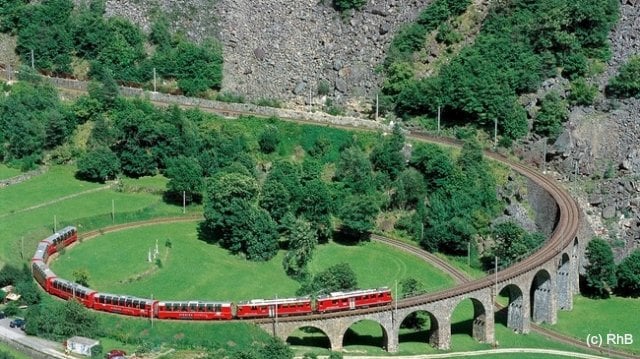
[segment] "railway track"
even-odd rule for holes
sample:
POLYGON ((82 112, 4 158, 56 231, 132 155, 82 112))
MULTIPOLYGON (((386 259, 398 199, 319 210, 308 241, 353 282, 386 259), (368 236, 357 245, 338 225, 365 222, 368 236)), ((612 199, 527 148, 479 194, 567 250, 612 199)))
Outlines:
MULTIPOLYGON (((499 283, 507 281, 531 270, 535 269, 553 258, 571 243, 576 236, 581 215, 577 205, 568 193, 549 178, 526 166, 512 161, 497 153, 489 151, 485 151, 486 156, 500 162, 532 180, 546 190, 553 198, 558 206, 559 218, 555 228, 549 240, 535 253, 523 260, 497 273, 497 279, 499 283)), ((397 241, 391 242, 387 240, 388 244, 415 254, 427 260, 451 274, 455 281, 462 284, 454 288, 434 293, 403 299, 397 302, 398 307, 407 307, 431 302, 467 293, 493 285, 495 279, 487 278, 471 280, 447 262, 433 255, 422 253, 397 241)), ((260 117, 268 117, 250 113, 227 109, 218 109, 187 105, 171 102, 151 101, 158 106, 177 105, 183 108, 199 108, 204 111, 218 114, 227 117, 238 117, 244 115, 250 115, 260 117)), ((452 139, 436 137, 428 134, 411 132, 406 136, 414 140, 456 146, 460 146, 460 142, 452 139)), ((284 120, 300 123, 328 126, 338 128, 372 131, 380 130, 339 124, 318 123, 304 118, 280 116, 284 120)), ((585 346, 585 344, 577 340, 563 336, 551 331, 532 325, 534 330, 560 341, 573 345, 585 346)), ((353 311, 346 313, 339 313, 309 316, 304 319, 325 318, 349 314, 360 314, 391 309, 387 307, 380 307, 353 311)), ((130 228, 130 226, 123 224, 106 229, 88 232, 81 238, 88 239, 104 233, 130 228)), ((601 347, 600 351, 612 355, 625 358, 638 358, 635 356, 601 347)), ((166 218, 150 221, 147 225, 170 222, 176 219, 166 218)), ((387 241, 378 236, 375 240, 387 241)), ((297 318, 282 318, 283 321, 297 318)), ((72 89, 66 89, 77 92, 85 92, 72 89)), ((196 217, 183 220, 196 220, 196 217)))

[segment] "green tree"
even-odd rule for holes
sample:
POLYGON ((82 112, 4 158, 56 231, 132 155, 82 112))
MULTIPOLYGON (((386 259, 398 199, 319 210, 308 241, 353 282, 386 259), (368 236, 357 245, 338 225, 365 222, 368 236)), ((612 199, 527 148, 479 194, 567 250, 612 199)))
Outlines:
POLYGON ((268 211, 273 219, 279 224, 283 217, 292 210, 292 203, 291 205, 292 196, 285 186, 277 180, 269 178, 263 185, 260 198, 260 206, 268 211))
POLYGON ((318 239, 322 242, 326 241, 330 236, 332 228, 330 216, 333 208, 333 202, 330 190, 326 183, 319 179, 315 179, 305 183, 301 192, 305 195, 300 201, 298 209, 298 214, 310 222, 315 229, 318 235, 318 239))
POLYGON ((612 78, 606 88, 606 92, 608 96, 620 98, 626 98, 633 97, 640 98, 640 56, 633 56, 628 59, 627 63, 620 67, 618 75, 612 78))
POLYGON ((103 182, 107 180, 112 179, 119 173, 120 167, 120 162, 117 156, 108 147, 98 147, 88 152, 78 159, 76 175, 80 178, 91 181, 103 182))
POLYGON ((277 127, 269 125, 265 129, 260 135, 258 139, 258 143, 261 151, 266 154, 274 152, 277 148, 280 141, 280 136, 277 127))
POLYGON ((266 359, 291 359, 295 356, 292 350, 285 342, 278 338, 273 337, 268 339, 267 343, 263 346, 259 348, 257 354, 257 358, 266 359))
POLYGON ((278 248, 278 234, 276 224, 267 212, 261 208, 253 207, 250 213, 248 226, 240 226, 233 229, 234 236, 239 237, 244 239, 246 248, 245 252, 249 260, 258 261, 266 261, 272 258, 277 254, 278 248))
POLYGON ((608 242, 595 236, 588 244, 586 250, 586 256, 588 264, 585 268, 586 272, 585 277, 587 285, 594 295, 603 298, 608 297, 610 290, 616 285, 616 276, 614 259, 612 250, 608 242))
POLYGON ((514 222, 509 221, 495 225, 492 231, 492 235, 495 241, 493 249, 493 255, 497 256, 502 264, 510 264, 520 259, 524 256, 532 251, 544 241, 544 237, 540 234, 532 234, 528 233, 522 228, 514 222))
POLYGON ((172 200, 181 203, 184 193, 186 202, 200 202, 202 199, 202 195, 204 188, 203 171, 198 161, 194 158, 186 157, 182 155, 168 160, 167 167, 164 174, 170 179, 167 185, 167 194, 172 200))
POLYGON ((33 305, 39 303, 41 299, 40 292, 39 288, 37 286, 34 281, 29 280, 25 280, 27 281, 22 281, 17 283, 15 289, 21 296, 21 300, 28 305, 33 305))
POLYGON ((82 269, 77 269, 73 271, 73 274, 74 282, 86 287, 89 287, 89 273, 87 269, 85 268, 80 268, 82 269))
POLYGON ((400 126, 396 123, 392 133, 384 138, 380 145, 376 146, 371 153, 370 158, 374 169, 386 173, 393 181, 401 171, 405 168, 406 164, 405 158, 401 152, 403 148, 405 139, 400 126))
POLYGON ((317 234, 312 228, 310 223, 301 219, 297 219, 292 223, 290 231, 288 229, 288 251, 283 260, 283 266, 288 275, 295 277, 299 277, 305 275, 307 270, 307 264, 311 261, 314 250, 318 242, 317 234))
POLYGON ((35 335, 56 341, 79 335, 91 337, 97 334, 98 328, 97 317, 86 308, 79 302, 75 300, 70 300, 65 302, 52 302, 35 306, 31 306, 27 312, 26 319, 29 324, 27 326, 27 334, 35 335))
POLYGON ((340 211, 340 218, 342 221, 341 231, 348 237, 358 241, 368 238, 370 231, 375 227, 375 221, 380 209, 379 201, 372 195, 353 195, 346 198, 342 204, 340 211))
POLYGON ((636 249, 618 265, 616 270, 617 282, 616 292, 622 295, 636 297, 640 296, 640 250, 636 249))
POLYGON ((571 82, 568 99, 570 104, 574 105, 587 106, 592 105, 594 101, 598 94, 598 90, 596 86, 590 84, 583 78, 578 78, 571 82))
POLYGON ((327 294, 332 292, 354 290, 357 286, 357 278, 350 266, 346 263, 341 263, 330 267, 314 276, 311 280, 303 284, 298 292, 298 293, 303 295, 312 294, 327 294))
MULTIPOLYGON (((424 291, 423 284, 413 277, 409 277, 404 279, 400 281, 401 294, 395 294, 404 298, 407 297, 414 296, 424 291)), ((419 329, 423 328, 426 323, 427 318, 425 318, 423 314, 418 312, 414 312, 405 318, 402 324, 402 328, 408 328, 419 329)))
POLYGON ((569 113, 567 103, 561 99, 557 92, 551 92, 546 94, 542 101, 540 109, 535 118, 534 125, 534 131, 539 134, 555 138, 561 132, 563 123, 567 120, 569 113))
POLYGON ((339 161, 336 165, 335 178, 353 193, 366 193, 371 192, 374 188, 372 173, 372 167, 371 162, 365 153, 357 146, 352 146, 341 152, 339 161))

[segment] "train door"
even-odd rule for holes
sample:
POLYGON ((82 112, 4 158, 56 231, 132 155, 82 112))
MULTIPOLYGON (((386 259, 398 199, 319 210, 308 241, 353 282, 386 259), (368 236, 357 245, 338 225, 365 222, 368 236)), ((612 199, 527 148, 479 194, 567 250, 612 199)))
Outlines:
POLYGON ((348 298, 349 305, 349 309, 353 310, 354 308, 355 310, 356 304, 356 298, 354 297, 350 297, 352 298, 348 298))
POLYGON ((277 312, 276 305, 269 305, 268 308, 268 313, 269 317, 275 317, 277 312))

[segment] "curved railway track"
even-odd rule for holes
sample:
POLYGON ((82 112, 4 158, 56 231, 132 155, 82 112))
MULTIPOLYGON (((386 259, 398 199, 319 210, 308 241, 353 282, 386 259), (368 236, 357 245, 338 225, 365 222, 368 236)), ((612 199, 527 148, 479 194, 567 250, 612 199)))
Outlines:
MULTIPOLYGON (((525 259, 497 273, 497 279, 499 283, 504 282, 537 268, 552 259, 572 242, 576 236, 581 218, 581 214, 576 203, 569 194, 554 181, 533 169, 519 163, 514 162, 495 152, 485 151, 486 156, 500 162, 532 180, 547 191, 556 202, 559 214, 559 219, 551 236, 540 249, 525 259)), ((426 256, 422 253, 418 254, 451 274, 455 281, 461 284, 457 287, 437 292, 404 299, 398 301, 398 307, 407 307, 437 301, 471 292, 494 285, 494 278, 487 277, 475 280, 470 280, 445 261, 433 255, 426 256)), ((226 109, 207 108, 200 106, 179 104, 175 102, 150 101, 159 106, 176 105, 185 108, 199 108, 204 111, 214 113, 228 117, 238 117, 244 115, 249 115, 259 117, 268 117, 258 114, 226 109)), ((280 116, 281 120, 355 130, 375 131, 380 129, 375 129, 331 123, 320 123, 306 119, 300 114, 295 117, 280 116)), ((460 142, 451 139, 437 137, 422 133, 410 132, 407 137, 418 141, 460 146, 460 142)), ((579 346, 586 346, 581 341, 559 335, 554 332, 532 325, 534 330, 560 341, 579 346)), ((353 311, 346 313, 338 313, 308 316, 304 319, 324 318, 372 312, 391 309, 387 306, 353 311)), ((626 358, 638 358, 636 356, 600 347, 599 352, 626 358)), ((96 230, 85 234, 82 239, 88 239, 107 231, 96 230)), ((393 245, 416 254, 413 248, 408 248, 396 241, 393 245)), ((281 321, 300 320, 299 317, 280 318, 281 321)), ((167 218, 156 221, 155 223, 171 222, 167 218)), ((77 92, 85 92, 74 89, 65 89, 77 92)), ((110 231, 120 230, 111 227, 110 231)), ((127 228, 125 224, 120 229, 127 228)))

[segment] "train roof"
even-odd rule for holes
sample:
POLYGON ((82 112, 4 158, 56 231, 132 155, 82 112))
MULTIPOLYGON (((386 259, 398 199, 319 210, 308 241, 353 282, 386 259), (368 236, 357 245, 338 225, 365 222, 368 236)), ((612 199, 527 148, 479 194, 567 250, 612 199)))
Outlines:
POLYGON ((61 278, 56 278, 55 281, 62 282, 77 289, 77 290, 81 290, 87 292, 94 292, 96 291, 92 289, 81 285, 77 283, 61 278))
POLYGON ((255 299, 247 301, 242 301, 237 304, 242 305, 249 305, 272 304, 286 304, 291 303, 310 302, 310 297, 301 297, 297 298, 293 298, 271 299, 266 300, 264 299, 255 299))
POLYGON ((35 251, 33 258, 32 256, 32 260, 43 260, 49 244, 45 242, 40 242, 37 247, 36 252, 35 251))
POLYGON ((76 231, 76 227, 72 226, 67 226, 65 227, 56 233, 65 233, 69 232, 76 231))
POLYGON ((358 290, 342 292, 342 291, 337 292, 333 292, 327 295, 318 296, 322 299, 329 298, 340 298, 349 297, 367 294, 381 293, 385 292, 389 292, 389 290, 386 286, 381 288, 373 289, 358 290))
POLYGON ((96 297, 102 296, 115 298, 122 299, 127 299, 150 302, 151 302, 155 301, 147 298, 141 298, 124 295, 114 294, 101 292, 97 292, 99 293, 96 293, 96 297))
POLYGON ((231 306, 231 302, 227 302, 207 301, 160 301, 159 303, 160 305, 173 304, 186 304, 191 305, 189 304, 194 304, 201 305, 199 304, 210 305, 216 305, 231 306))
POLYGON ((46 243, 51 244, 53 243, 55 239, 59 237, 59 232, 57 232, 52 234, 40 242, 43 243, 43 242, 46 243))
POLYGON ((56 277, 55 273, 51 270, 49 268, 44 262, 35 262, 31 265, 33 266, 37 266, 39 270, 43 272, 45 274, 46 278, 55 277, 56 277))

